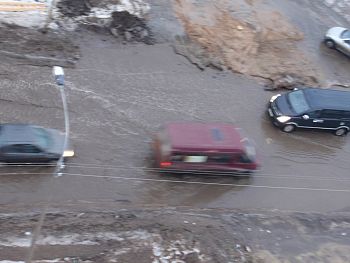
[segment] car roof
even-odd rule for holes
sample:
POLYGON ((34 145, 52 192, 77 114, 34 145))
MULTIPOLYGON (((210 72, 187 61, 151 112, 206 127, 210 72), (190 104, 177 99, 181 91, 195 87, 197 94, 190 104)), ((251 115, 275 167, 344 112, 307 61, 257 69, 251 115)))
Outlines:
POLYGON ((303 89, 304 93, 309 104, 312 109, 324 109, 345 110, 350 111, 350 92, 331 89, 309 88, 305 88, 307 89, 303 89))
POLYGON ((33 131, 35 130, 33 130, 36 126, 25 124, 4 124, 0 125, 0 146, 3 146, 15 144, 36 144, 36 137, 33 131))
POLYGON ((231 152, 243 151, 242 138, 236 127, 230 124, 220 123, 204 123, 182 122, 169 123, 165 126, 165 130, 168 136, 173 151, 208 151, 231 152))

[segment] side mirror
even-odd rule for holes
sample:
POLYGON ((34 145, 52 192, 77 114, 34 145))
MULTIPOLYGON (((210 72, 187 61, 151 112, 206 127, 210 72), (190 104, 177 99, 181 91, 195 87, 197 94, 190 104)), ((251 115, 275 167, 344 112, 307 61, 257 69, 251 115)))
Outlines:
POLYGON ((302 117, 304 120, 308 120, 310 118, 309 115, 305 115, 307 114, 303 115, 302 117))

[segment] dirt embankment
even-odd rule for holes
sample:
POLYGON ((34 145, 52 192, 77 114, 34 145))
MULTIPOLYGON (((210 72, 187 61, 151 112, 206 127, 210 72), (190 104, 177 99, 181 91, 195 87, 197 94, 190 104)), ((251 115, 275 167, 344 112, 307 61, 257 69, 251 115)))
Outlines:
POLYGON ((177 0, 175 6, 176 13, 183 23, 191 43, 186 45, 183 40, 179 48, 183 54, 196 57, 199 63, 205 61, 203 65, 217 65, 228 68, 235 72, 268 79, 279 85, 291 86, 303 83, 316 86, 321 79, 320 73, 297 46, 299 41, 303 39, 303 34, 295 27, 279 12, 270 8, 265 4, 257 0, 253 1, 227 1, 221 0, 213 2, 207 1, 177 0), (193 48, 193 43, 203 49, 200 53, 193 48))
POLYGON ((148 4, 142 0, 63 0, 57 2, 52 11, 52 16, 50 21, 45 18, 45 23, 33 23, 38 20, 43 20, 41 13, 36 13, 20 12, 14 20, 14 13, 8 12, 9 17, 3 16, 0 22, 0 57, 6 59, 9 57, 19 64, 27 64, 39 66, 49 66, 58 65, 66 67, 73 67, 80 56, 79 46, 74 43, 72 36, 77 37, 77 32, 75 32, 81 25, 104 33, 111 34, 124 42, 143 42, 147 44, 154 44, 155 40, 145 18, 143 16, 149 8, 148 4))
POLYGON ((73 42, 69 36, 49 31, 42 32, 42 31, 31 28, 20 27, 20 26, 4 24, 0 26, 0 56, 9 57, 16 60, 18 64, 26 64, 40 66, 51 66, 58 65, 68 67, 74 66, 80 55, 79 47, 73 42))

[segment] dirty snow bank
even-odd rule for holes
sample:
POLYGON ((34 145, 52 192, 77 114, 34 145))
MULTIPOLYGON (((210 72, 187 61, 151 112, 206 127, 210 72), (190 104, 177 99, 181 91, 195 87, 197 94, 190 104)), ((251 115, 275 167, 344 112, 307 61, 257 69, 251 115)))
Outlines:
POLYGON ((57 7, 54 13, 54 23, 51 24, 52 27, 59 26, 64 28, 67 30, 75 30, 80 25, 90 26, 99 28, 108 29, 115 37, 120 38, 126 41, 134 41, 143 42, 149 44, 153 43, 152 35, 145 18, 150 9, 150 5, 142 0, 106 0, 96 1, 92 0, 88 2, 81 0, 72 1, 68 0, 62 0, 57 5, 57 7))
MULTIPOLYGON (((244 262, 288 263, 295 262, 323 262, 328 259, 332 262, 346 263, 350 262, 350 213, 315 214, 257 211, 202 209, 184 209, 160 208, 158 209, 132 210, 120 210, 116 212, 95 212, 75 213, 71 212, 53 213, 48 213, 38 240, 35 257, 41 263, 40 259, 48 260, 47 255, 55 255, 57 262, 85 262, 166 263, 175 262, 179 263, 244 262), (75 259, 66 257, 74 252, 75 259)), ((26 215, 0 215, 0 247, 2 259, 20 262, 24 258, 14 257, 14 251, 25 251, 29 245, 30 236, 28 231, 35 228, 39 215, 30 214, 26 215)))
POLYGON ((99 7, 92 7, 90 12, 92 13, 89 15, 93 17, 107 19, 112 17, 112 13, 116 11, 119 12, 125 11, 140 18, 143 17, 149 12, 150 8, 149 4, 141 0, 136 0, 132 1, 128 0, 120 0, 120 3, 112 5, 113 4, 108 4, 107 7, 103 8, 99 7))
POLYGON ((14 24, 25 27, 36 28, 40 28, 44 27, 45 23, 47 22, 48 12, 48 4, 51 0, 45 1, 47 0, 39 1, 39 2, 32 0, 18 0, 16 1, 0 0, 0 23, 14 24))
POLYGON ((19 0, 18 3, 9 1, 0 0, 0 19, 0 23, 9 24, 13 24, 24 27, 33 28, 44 28, 48 27, 52 30, 57 30, 62 27, 65 30, 72 31, 76 30, 79 25, 84 25, 110 29, 112 34, 117 37, 121 37, 127 41, 142 41, 147 43, 151 43, 151 33, 146 24, 145 17, 150 10, 150 5, 146 2, 142 0, 92 0, 88 1, 82 0, 57 0, 54 2, 51 0, 42 0, 40 3, 33 0, 19 0), (11 10, 13 11, 2 12, 1 10, 11 10), (119 24, 115 25, 117 21, 119 24))

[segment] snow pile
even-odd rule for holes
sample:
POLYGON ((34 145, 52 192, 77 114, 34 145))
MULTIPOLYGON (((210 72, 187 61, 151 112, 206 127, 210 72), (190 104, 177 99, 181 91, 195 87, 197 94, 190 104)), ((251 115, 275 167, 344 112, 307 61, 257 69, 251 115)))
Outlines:
POLYGON ((36 28, 42 28, 45 24, 47 20, 48 14, 48 5, 49 1, 42 1, 44 0, 38 2, 33 0, 22 0, 12 1, 0 0, 0 24, 13 24, 25 27, 36 28))
MULTIPOLYGON (((134 41, 149 44, 153 43, 150 30, 147 25, 145 19, 145 15, 150 11, 150 5, 142 0, 104 0, 98 1, 92 0, 88 2, 81 0, 72 1, 68 0, 61 0, 57 5, 54 14, 54 19, 56 24, 68 30, 75 30, 78 25, 90 26, 99 28, 108 29, 115 37, 120 38, 124 41, 132 42, 134 41)), ((52 24, 52 28, 56 27, 52 24)))
POLYGON ((91 8, 91 10, 89 16, 105 19, 112 18, 112 13, 115 12, 120 12, 125 11, 132 15, 134 15, 138 17, 143 17, 149 12, 150 8, 149 4, 141 0, 136 0, 132 1, 128 0, 120 0, 120 4, 109 4, 106 8, 96 7, 91 8))

